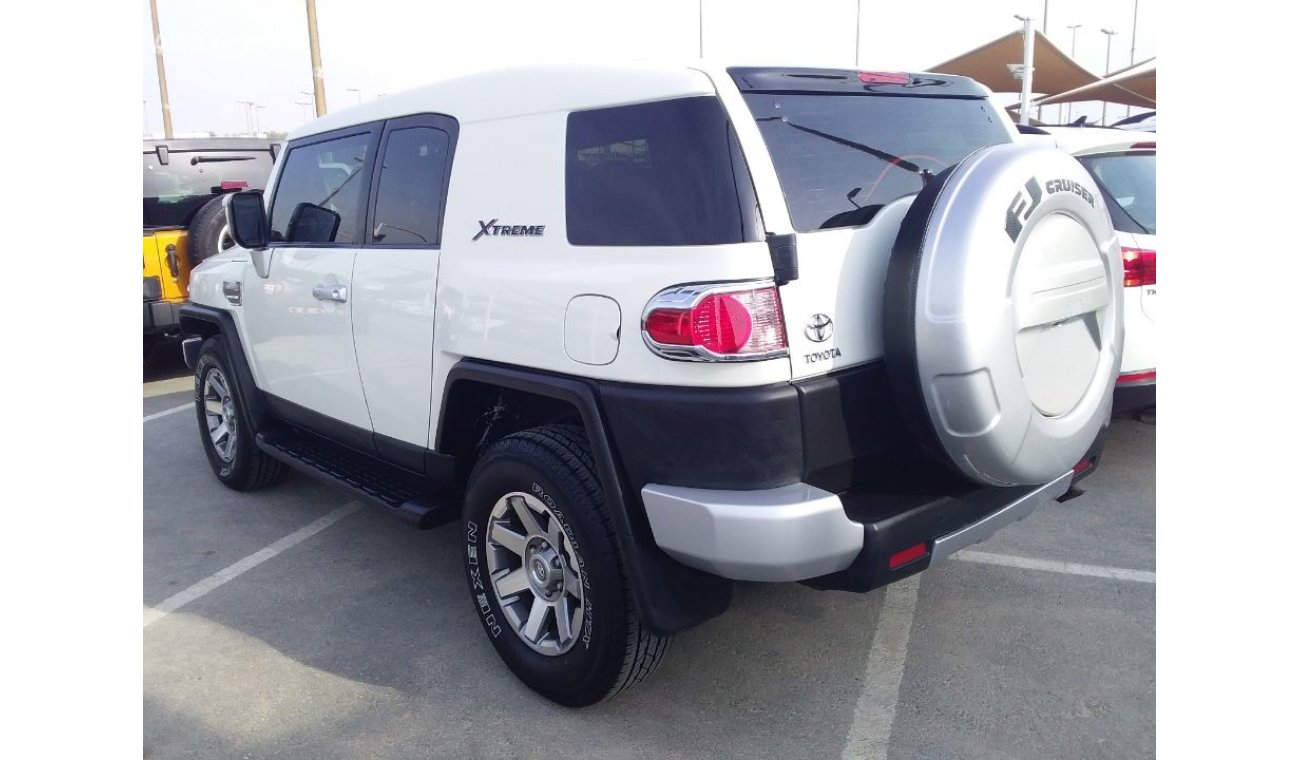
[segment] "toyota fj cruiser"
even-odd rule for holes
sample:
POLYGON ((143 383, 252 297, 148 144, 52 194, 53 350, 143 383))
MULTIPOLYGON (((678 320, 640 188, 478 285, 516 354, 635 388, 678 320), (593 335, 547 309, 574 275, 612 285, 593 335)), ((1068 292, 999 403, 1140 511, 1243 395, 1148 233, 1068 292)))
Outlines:
POLYGON ((678 67, 534 67, 468 76, 390 96, 318 119, 291 135, 266 194, 235 192, 225 202, 236 246, 197 267, 181 318, 203 450, 220 482, 240 491, 274 484, 287 464, 427 526, 458 520, 472 608, 501 658, 525 684, 563 705, 588 705, 638 683, 660 663, 672 635, 726 611, 735 580, 797 583, 862 593, 910 576, 1050 501, 1063 499, 1098 462, 1122 345, 1122 268, 1114 229, 1092 176, 1065 151, 1013 143, 1014 128, 986 89, 966 78, 931 74, 695 65, 678 67))

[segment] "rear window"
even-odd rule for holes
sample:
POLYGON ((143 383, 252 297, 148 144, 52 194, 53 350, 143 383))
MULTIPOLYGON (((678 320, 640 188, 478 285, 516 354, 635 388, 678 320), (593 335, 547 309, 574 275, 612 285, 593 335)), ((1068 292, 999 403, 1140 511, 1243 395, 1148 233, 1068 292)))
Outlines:
POLYGON ((645 104, 576 112, 568 116, 566 147, 566 214, 568 241, 575 245, 628 246, 670 246, 723 244, 755 239, 753 188, 720 103, 714 97, 695 97, 645 104))
POLYGON ((167 164, 163 164, 155 151, 148 151, 143 154, 144 227, 186 226, 199 208, 217 195, 235 190, 264 189, 273 166, 271 150, 249 150, 225 151, 169 151, 167 164))
POLYGON ((1140 234, 1156 234, 1156 158, 1154 152, 1146 153, 1127 153, 1079 157, 1080 162, 1086 167, 1103 189, 1115 228, 1121 231, 1140 234))
POLYGON ((1009 142, 1011 138, 994 107, 984 99, 885 95, 750 92, 744 95, 771 153, 795 229, 805 231, 867 224, 884 205, 920 191, 926 178, 939 174, 979 147, 1009 142))

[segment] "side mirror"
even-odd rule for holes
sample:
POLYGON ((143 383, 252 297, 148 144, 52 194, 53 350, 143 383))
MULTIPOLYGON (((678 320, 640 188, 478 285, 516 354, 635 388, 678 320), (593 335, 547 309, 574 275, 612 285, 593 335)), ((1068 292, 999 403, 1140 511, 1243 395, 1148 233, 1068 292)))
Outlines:
POLYGON ((252 250, 266 248, 269 238, 269 232, 265 209, 261 192, 251 191, 242 191, 226 195, 223 200, 227 222, 231 236, 240 247, 252 250))
POLYGON ((338 213, 319 205, 304 202, 297 205, 290 217, 285 237, 287 241, 310 243, 334 243, 342 218, 338 213))

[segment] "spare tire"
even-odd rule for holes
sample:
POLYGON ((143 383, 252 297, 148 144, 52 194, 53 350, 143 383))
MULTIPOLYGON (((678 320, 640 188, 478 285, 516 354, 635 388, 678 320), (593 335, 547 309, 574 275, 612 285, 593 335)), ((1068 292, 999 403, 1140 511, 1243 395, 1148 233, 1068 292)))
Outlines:
POLYGON ((1117 238, 1102 196, 1091 176, 1073 157, 1054 148, 1009 144, 979 149, 927 184, 904 217, 889 264, 884 302, 885 359, 891 387, 905 421, 923 447, 976 483, 998 487, 1046 483, 1077 465, 1107 423, 1122 349, 1122 269, 1117 238))
POLYGON ((187 236, 187 254, 192 267, 196 266, 209 257, 234 246, 234 241, 228 230, 227 219, 223 205, 224 196, 217 196, 206 203, 197 211, 188 227, 187 236))

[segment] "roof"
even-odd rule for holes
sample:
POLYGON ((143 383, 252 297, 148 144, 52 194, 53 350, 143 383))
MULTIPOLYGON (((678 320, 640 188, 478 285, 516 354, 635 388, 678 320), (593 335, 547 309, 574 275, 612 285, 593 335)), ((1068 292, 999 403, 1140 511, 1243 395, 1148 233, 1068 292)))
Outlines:
MULTIPOLYGON (((994 92, 1021 92, 1021 81, 1012 77, 1007 65, 1024 63, 1024 36, 1022 31, 1015 31, 945 62, 928 67, 929 71, 967 76, 983 84, 994 92)), ((1035 30, 1032 88, 1034 92, 1055 95, 1098 81, 1098 77, 1085 69, 1054 45, 1047 37, 1035 30)))
POLYGON ((216 138, 143 139, 143 153, 153 153, 158 145, 166 146, 169 151, 183 152, 188 151, 227 150, 234 151, 241 150, 245 151, 256 150, 270 151, 272 144, 281 141, 262 138, 240 138, 222 137, 216 138))
POLYGON ((1150 144, 1147 148, 1153 148, 1156 141, 1156 133, 1148 133, 1102 127, 1040 127, 1054 139, 1058 147, 1073 154, 1132 150, 1135 144, 1150 144))
POLYGON ((697 61, 694 68, 686 65, 586 65, 542 64, 487 71, 442 80, 331 112, 290 133, 292 139, 354 125, 417 113, 439 113, 454 117, 462 124, 530 114, 577 110, 695 95, 714 95, 716 89, 697 61))
POLYGON ((1156 108, 1156 60, 1154 57, 1114 73, 1101 80, 1063 92, 1053 94, 1049 97, 1036 101, 1034 105, 1097 100, 1126 105, 1150 108, 1156 108))

